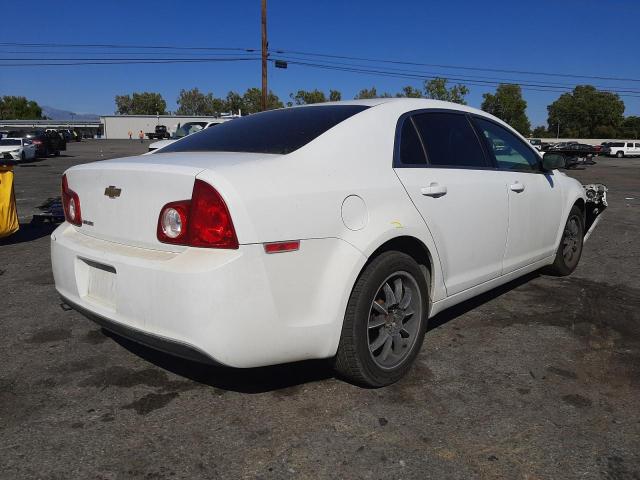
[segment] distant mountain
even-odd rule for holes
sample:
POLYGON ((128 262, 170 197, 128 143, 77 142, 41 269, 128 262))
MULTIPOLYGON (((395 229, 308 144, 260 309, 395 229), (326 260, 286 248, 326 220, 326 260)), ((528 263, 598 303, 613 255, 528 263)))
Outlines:
POLYGON ((95 121, 99 120, 99 115, 93 114, 81 114, 70 111, 58 109, 52 107, 46 106, 42 106, 42 115, 53 120, 63 120, 68 121, 72 120, 85 121, 95 121))

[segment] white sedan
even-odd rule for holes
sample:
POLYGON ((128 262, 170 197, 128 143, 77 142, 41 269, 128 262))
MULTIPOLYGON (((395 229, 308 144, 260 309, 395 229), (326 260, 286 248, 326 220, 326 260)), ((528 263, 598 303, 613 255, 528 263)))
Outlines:
POLYGON ((588 192, 575 180, 558 171, 563 159, 556 153, 542 158, 524 138, 499 119, 470 107, 424 99, 378 99, 296 107, 255 114, 190 135, 154 154, 79 165, 67 170, 62 180, 66 221, 51 236, 51 254, 56 288, 64 301, 105 328, 149 346, 190 359, 242 368, 329 357, 342 377, 363 385, 380 386, 392 383, 405 374, 422 346, 428 319, 443 310, 543 266, 560 275, 568 275, 577 267, 586 233, 606 204, 604 186, 593 186, 588 192))
POLYGON ((2 159, 17 160, 22 160, 22 161, 36 158, 36 146, 30 139, 24 138, 0 138, 0 162, 2 159))

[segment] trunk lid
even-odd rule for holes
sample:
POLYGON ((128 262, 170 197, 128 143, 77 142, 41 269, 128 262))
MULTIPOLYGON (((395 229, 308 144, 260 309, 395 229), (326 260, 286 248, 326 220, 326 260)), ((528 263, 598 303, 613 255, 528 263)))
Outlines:
POLYGON ((80 199, 81 214, 83 225, 75 228, 81 233, 97 238, 138 247, 169 251, 181 251, 186 247, 161 243, 157 240, 156 233, 158 217, 163 206, 169 202, 190 199, 195 179, 198 173, 204 170, 207 163, 203 155, 189 156, 182 155, 179 159, 150 155, 148 156, 111 160, 76 166, 66 172, 69 188, 77 193, 80 199))

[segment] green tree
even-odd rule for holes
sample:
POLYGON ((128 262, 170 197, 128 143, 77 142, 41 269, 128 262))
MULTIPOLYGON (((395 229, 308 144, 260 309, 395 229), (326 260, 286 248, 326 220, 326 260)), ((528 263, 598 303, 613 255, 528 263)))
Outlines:
POLYGON ((424 96, 422 91, 412 86, 404 86, 401 91, 394 96, 401 98, 401 97, 412 98, 423 98, 423 95, 424 96))
POLYGON ((290 97, 294 102, 288 102, 289 105, 298 105, 320 103, 331 101, 337 101, 341 100, 341 92, 337 90, 329 90, 328 98, 323 91, 316 89, 308 91, 306 90, 299 90, 295 94, 291 92, 290 97))
POLYGON ((199 91, 197 87, 190 90, 186 90, 182 89, 177 100, 178 108, 175 114, 182 115, 218 115, 224 110, 224 104, 221 99, 214 97, 212 93, 205 94, 199 91))
POLYGON ((340 101, 342 98, 341 92, 337 90, 334 90, 330 89, 329 97, 329 101, 340 101))
POLYGON ((458 84, 449 88, 447 87, 448 79, 438 77, 429 81, 425 81, 424 87, 424 91, 426 98, 451 102, 466 105, 465 97, 469 92, 469 88, 462 84, 458 84))
POLYGON ((632 139, 640 139, 640 116, 627 116, 624 120, 620 129, 620 136, 632 139))
POLYGON ((384 98, 388 98, 392 96, 388 93, 384 92, 386 93, 378 94, 375 86, 370 89, 361 89, 358 93, 353 99, 365 99, 384 98))
MULTIPOLYGON (((243 110, 242 108, 243 114, 250 114, 262 111, 261 102, 262 95, 261 93, 261 89, 254 87, 247 89, 242 98, 243 110)), ((267 97, 267 110, 281 108, 284 106, 278 97, 270 90, 267 97)))
POLYGON ((22 96, 4 96, 0 98, 0 119, 10 119, 35 120, 42 119, 42 109, 37 102, 30 100, 22 96))
POLYGON ((624 103, 617 94, 599 91, 591 85, 580 85, 575 87, 572 92, 563 94, 554 102, 547 107, 548 113, 548 126, 550 131, 557 132, 559 127, 559 137, 590 138, 615 138, 623 124, 624 119, 623 115, 625 107, 624 103))
POLYGON ((521 86, 512 84, 500 84, 497 88, 495 94, 487 93, 483 94, 483 100, 481 109, 501 119, 510 125, 523 135, 528 135, 530 131, 531 126, 526 114, 527 101, 523 100, 521 86))
POLYGON ((162 115, 166 114, 166 103, 161 94, 152 92, 135 92, 131 95, 116 95, 115 99, 116 107, 116 113, 120 115, 162 115))
POLYGON ((533 129, 533 130, 531 134, 532 137, 539 138, 549 138, 553 136, 547 129, 545 126, 538 126, 533 129))
POLYGON ((299 105, 321 103, 328 101, 323 91, 316 89, 310 91, 302 90, 298 90, 296 94, 291 93, 290 96, 293 101, 295 105, 299 105))
POLYGON ((242 111, 243 107, 243 100, 242 96, 238 93, 234 91, 229 91, 224 102, 224 106, 223 111, 231 113, 237 113, 238 111, 242 111))

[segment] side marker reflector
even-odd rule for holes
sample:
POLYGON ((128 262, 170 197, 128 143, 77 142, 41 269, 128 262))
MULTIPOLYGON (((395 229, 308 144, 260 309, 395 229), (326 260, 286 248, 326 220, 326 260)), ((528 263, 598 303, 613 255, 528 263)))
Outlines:
POLYGON ((277 242, 264 244, 265 253, 269 254, 274 253, 281 253, 286 252, 295 251, 299 250, 300 246, 300 240, 295 241, 277 242))

